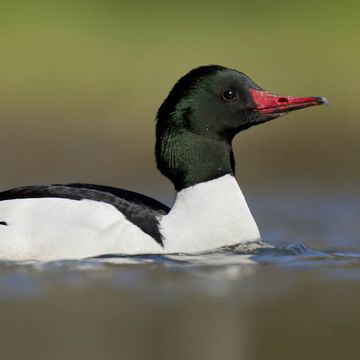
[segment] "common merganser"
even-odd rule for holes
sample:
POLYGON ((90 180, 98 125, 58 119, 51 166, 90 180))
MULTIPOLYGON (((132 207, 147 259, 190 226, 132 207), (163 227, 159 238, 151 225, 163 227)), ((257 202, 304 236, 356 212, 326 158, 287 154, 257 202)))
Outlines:
POLYGON ((77 259, 105 254, 194 253, 261 239, 258 228, 235 178, 235 163, 232 148, 232 141, 235 135, 241 131, 276 118, 294 110, 327 103, 326 97, 294 97, 273 95, 263 90, 243 73, 216 64, 193 69, 178 81, 160 107, 157 114, 155 153, 158 169, 171 180, 177 193, 172 209, 155 200, 140 194, 107 186, 84 184, 29 186, 12 189, 0 193, 0 259, 15 260, 38 260, 77 259))

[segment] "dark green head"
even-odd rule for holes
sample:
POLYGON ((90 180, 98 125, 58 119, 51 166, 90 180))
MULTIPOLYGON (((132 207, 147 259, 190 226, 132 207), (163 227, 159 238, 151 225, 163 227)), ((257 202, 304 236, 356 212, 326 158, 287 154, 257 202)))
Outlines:
POLYGON ((173 182, 177 190, 219 177, 226 174, 234 174, 234 160, 231 145, 232 138, 239 132, 252 126, 275 118, 289 111, 323 103, 324 98, 304 98, 282 97, 270 94, 264 91, 243 73, 217 65, 210 65, 197 68, 189 72, 177 82, 159 109, 157 116, 155 153, 159 170, 173 182))

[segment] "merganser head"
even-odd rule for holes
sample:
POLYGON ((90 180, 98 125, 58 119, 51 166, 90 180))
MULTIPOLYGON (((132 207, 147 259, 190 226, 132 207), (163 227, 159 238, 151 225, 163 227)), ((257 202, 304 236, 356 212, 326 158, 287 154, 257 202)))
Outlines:
POLYGON ((156 137, 156 146, 155 150, 158 168, 166 176, 172 180, 177 190, 229 173, 234 173, 234 162, 231 147, 231 142, 234 136, 241 131, 276 118, 292 111, 316 105, 327 104, 326 98, 320 97, 297 97, 273 95, 265 91, 243 73, 217 65, 209 65, 194 69, 181 78, 175 85, 159 109, 157 116, 156 137))

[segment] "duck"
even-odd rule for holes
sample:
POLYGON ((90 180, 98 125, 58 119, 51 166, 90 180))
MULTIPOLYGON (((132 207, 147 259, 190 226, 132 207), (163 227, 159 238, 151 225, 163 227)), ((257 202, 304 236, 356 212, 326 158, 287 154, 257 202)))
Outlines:
POLYGON ((135 255, 142 254, 199 253, 239 244, 260 241, 261 237, 259 230, 235 177, 235 161, 231 142, 239 132, 282 116, 296 110, 328 103, 325 97, 299 97, 275 95, 264 90, 243 73, 220 65, 204 65, 191 70, 177 81, 159 108, 156 118, 156 133, 155 156, 158 170, 173 183, 176 193, 175 199, 171 208, 152 198, 128 190, 102 185, 79 183, 27 186, 10 189, 0 192, 0 260, 24 260, 51 261, 65 259, 83 259, 109 254, 135 255))

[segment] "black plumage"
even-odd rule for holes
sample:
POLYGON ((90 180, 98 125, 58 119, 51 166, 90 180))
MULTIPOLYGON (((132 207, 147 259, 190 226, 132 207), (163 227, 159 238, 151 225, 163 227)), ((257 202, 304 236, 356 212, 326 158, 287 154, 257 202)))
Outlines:
POLYGON ((28 186, 11 189, 0 193, 0 201, 9 200, 31 198, 63 198, 75 200, 81 200, 85 199, 102 202, 112 205, 117 209, 131 222, 153 238, 161 245, 164 243, 159 229, 159 218, 168 213, 170 209, 165 205, 151 198, 141 194, 130 191, 108 186, 73 183, 75 184, 57 185, 48 185, 28 186))

